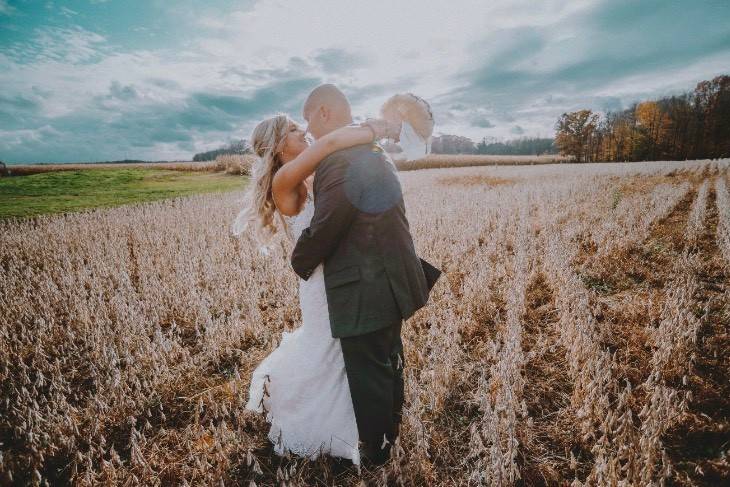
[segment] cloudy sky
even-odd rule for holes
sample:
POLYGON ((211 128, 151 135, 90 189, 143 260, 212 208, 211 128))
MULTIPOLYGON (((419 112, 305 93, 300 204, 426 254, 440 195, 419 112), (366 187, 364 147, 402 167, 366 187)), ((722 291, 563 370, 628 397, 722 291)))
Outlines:
POLYGON ((358 116, 374 116, 385 99, 397 92, 411 91, 427 99, 434 108, 437 133, 458 133, 478 140, 485 136, 507 139, 522 136, 553 137, 555 120, 563 112, 583 108, 601 111, 622 109, 634 101, 692 90, 697 82, 730 72, 730 0, 492 0, 407 1, 267 0, 113 0, 25 1, 0 0, 0 160, 15 162, 55 162, 130 159, 163 160, 189 159, 194 153, 214 148, 237 138, 247 138, 256 121, 282 110, 301 120, 301 105, 309 90, 321 82, 335 82, 349 95, 358 116))

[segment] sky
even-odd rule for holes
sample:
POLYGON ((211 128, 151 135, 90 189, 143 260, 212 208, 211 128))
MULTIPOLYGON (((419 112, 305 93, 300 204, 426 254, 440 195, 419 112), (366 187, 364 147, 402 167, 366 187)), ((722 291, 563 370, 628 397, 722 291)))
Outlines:
POLYGON ((434 110, 435 134, 448 133, 505 140, 520 137, 553 137, 555 121, 564 112, 586 108, 599 112, 622 110, 635 102, 691 91, 699 81, 730 73, 730 1, 726 0, 473 0, 428 1, 424 0, 306 0, 302 1, 246 0, 74 0, 68 1, 0 0, 0 160, 11 162, 73 162, 128 159, 159 160, 189 160, 192 155, 249 136, 257 121, 283 111, 302 123, 301 107, 309 91, 322 82, 335 83, 350 97, 356 119, 377 116, 380 105, 394 93, 412 92, 428 101, 434 110))

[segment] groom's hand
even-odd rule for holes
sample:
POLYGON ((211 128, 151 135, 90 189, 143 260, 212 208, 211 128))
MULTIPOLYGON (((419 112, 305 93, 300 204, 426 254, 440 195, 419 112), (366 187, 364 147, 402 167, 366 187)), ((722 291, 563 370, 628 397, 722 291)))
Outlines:
POLYGON ((371 118, 362 123, 361 125, 368 126, 372 129, 376 139, 385 138, 391 139, 398 142, 402 123, 388 120, 386 119, 375 119, 371 118))

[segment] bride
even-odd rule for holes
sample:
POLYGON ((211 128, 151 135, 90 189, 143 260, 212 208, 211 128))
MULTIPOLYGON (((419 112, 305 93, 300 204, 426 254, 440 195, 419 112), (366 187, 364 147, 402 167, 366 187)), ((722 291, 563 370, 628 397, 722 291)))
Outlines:
MULTIPOLYGON (((360 465, 357 426, 339 339, 331 336, 322 262, 307 280, 299 279, 299 298, 303 324, 292 332, 283 332, 281 342, 253 371, 246 408, 266 415, 266 419, 271 425, 268 435, 278 455, 290 453, 314 459, 323 454, 350 459, 354 465, 360 465)), ((399 127, 384 120, 370 120, 360 126, 341 127, 309 145, 302 129, 286 115, 281 114, 260 122, 253 131, 251 142, 254 152, 259 158, 247 196, 247 203, 235 221, 233 231, 237 234, 248 228, 260 243, 267 245, 279 227, 274 221, 275 215, 282 223, 288 235, 295 243, 303 230, 308 227, 314 212, 312 189, 313 174, 320 162, 335 151, 357 145, 370 143, 385 136, 397 137, 399 127)))

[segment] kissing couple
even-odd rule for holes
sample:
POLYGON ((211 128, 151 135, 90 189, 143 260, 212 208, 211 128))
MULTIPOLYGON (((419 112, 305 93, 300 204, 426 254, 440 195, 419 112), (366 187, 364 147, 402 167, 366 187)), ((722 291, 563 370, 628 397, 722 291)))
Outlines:
POLYGON ((396 167, 376 140, 387 137, 397 141, 406 128, 413 134, 413 126, 400 113, 434 126, 427 103, 412 95, 396 95, 408 110, 389 110, 397 115, 353 125, 350 103, 342 91, 330 83, 315 87, 304 102, 302 114, 308 125, 305 131, 284 113, 262 121, 254 129, 250 144, 258 157, 244 207, 234 222, 233 231, 237 235, 248 228, 258 242, 265 246, 281 228, 295 244, 290 258, 293 271, 298 275, 302 325, 291 332, 284 331, 280 343, 253 371, 246 408, 264 414, 271 427, 268 435, 278 455, 290 453, 314 459, 322 453, 351 460, 354 465, 377 466, 386 463, 399 429, 404 398, 402 322, 426 304, 431 289, 442 272, 416 255, 396 167), (310 146, 304 134, 308 132, 316 139, 310 146))

